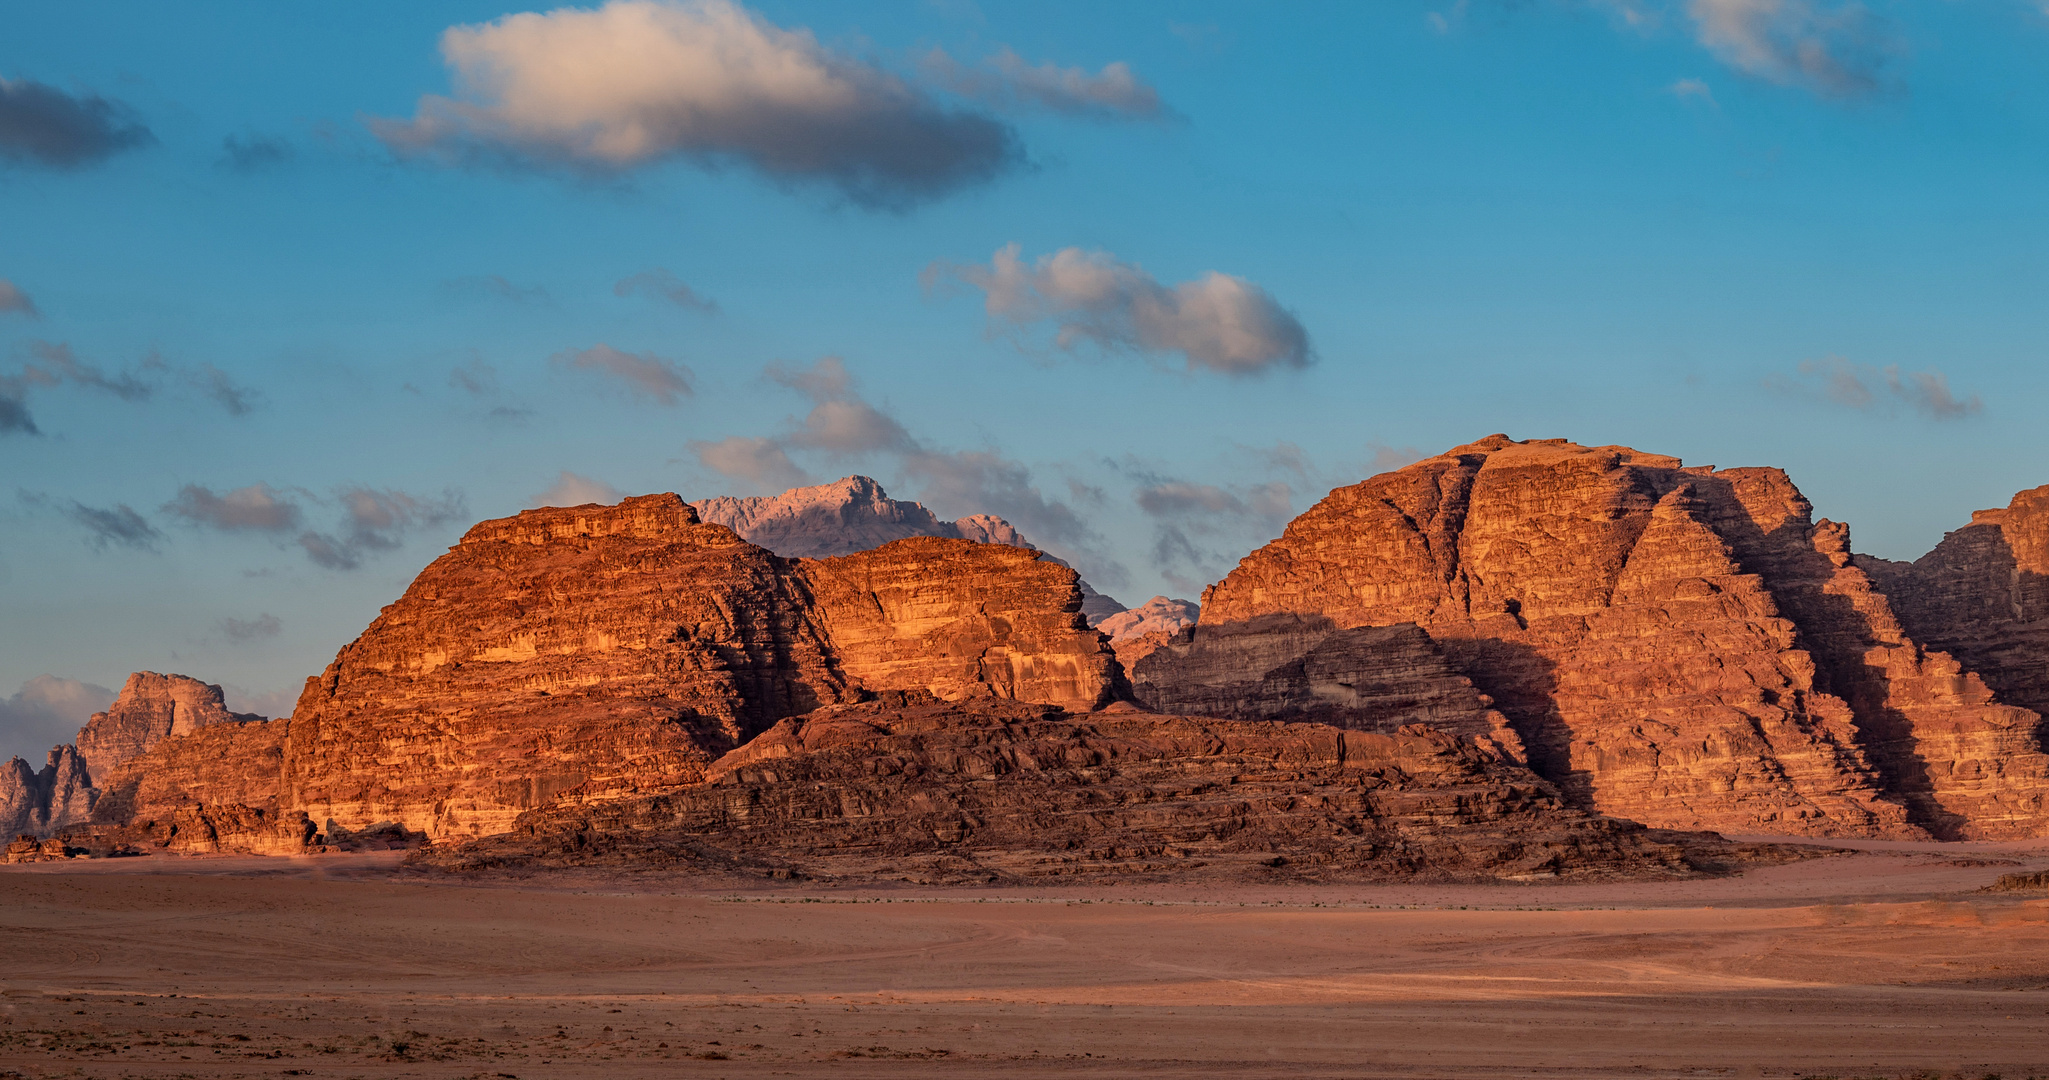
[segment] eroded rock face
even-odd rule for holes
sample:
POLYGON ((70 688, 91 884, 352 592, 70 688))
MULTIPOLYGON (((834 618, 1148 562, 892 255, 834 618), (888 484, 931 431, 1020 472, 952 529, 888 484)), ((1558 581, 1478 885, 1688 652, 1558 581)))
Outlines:
POLYGON ((1136 699, 1157 712, 1324 724, 1356 731, 1392 732, 1414 722, 1479 741, 1509 761, 1524 761, 1521 738, 1486 696, 1448 661, 1428 635, 1412 623, 1336 629, 1327 618, 1272 614, 1171 636, 1136 665, 1131 678, 1136 699))
POLYGON ((1910 564, 1857 556, 1854 561, 1884 590, 1905 629, 1927 646, 1949 652, 1991 686, 2002 702, 2049 714, 2049 485, 2017 493, 2006 508, 1977 511, 1967 526, 1950 533, 1932 551, 1910 564))
POLYGON ((1109 616, 1093 624, 1115 642, 1150 633, 1162 632, 1171 634, 1196 623, 1200 613, 1199 605, 1191 601, 1154 596, 1143 605, 1109 616))
POLYGON ((167 736, 186 734, 211 725, 262 720, 260 716, 232 712, 226 708, 222 688, 187 676, 144 671, 131 674, 109 710, 93 715, 79 733, 75 746, 91 768, 103 774, 143 754, 167 736))
MULTIPOLYGON (((826 484, 791 489, 775 496, 712 498, 691 503, 704 521, 729 527, 741 537, 785 557, 828 558, 870 550, 893 541, 917 537, 933 537, 1039 550, 1007 521, 994 515, 976 514, 950 521, 940 519, 920 503, 889 498, 877 480, 857 474, 826 484)), ((1122 605, 1082 581, 1083 611, 1091 624, 1125 609, 1122 605)), ((1068 563, 1046 555, 1047 560, 1064 567, 1068 563)))
POLYGON ((71 744, 52 749, 42 770, 32 769, 26 761, 16 756, 0 767, 0 834, 10 839, 25 834, 41 837, 59 829, 88 821, 97 794, 83 759, 71 744))
POLYGON ((1418 726, 1386 734, 1341 731, 1327 726, 1238 723, 1112 711, 1081 715, 999 702, 948 705, 908 700, 828 709, 784 722, 712 766, 702 783, 659 796, 545 810, 524 816, 511 834, 414 855, 415 862, 450 869, 562 865, 685 866, 843 878, 974 882, 1105 875, 1346 879, 1409 877, 1474 880, 1685 875, 1728 852, 1705 838, 1664 836, 1564 807, 1549 784, 1471 742, 1418 726))
POLYGON ((785 717, 890 688, 916 688, 947 699, 1012 697, 1085 706, 1107 699, 1121 683, 1110 651, 1081 621, 1075 575, 1023 549, 957 540, 912 539, 840 559, 790 561, 706 523, 675 494, 632 498, 612 507, 547 508, 480 524, 431 566, 308 686, 289 720, 216 734, 212 727, 163 741, 111 780, 94 820, 109 829, 170 820, 197 805, 220 821, 190 832, 222 844, 237 820, 257 829, 252 846, 280 828, 297 837, 299 814, 327 835, 386 824, 440 838, 503 831, 519 813, 554 802, 616 799, 698 782, 711 761, 785 717))
POLYGON ((1206 593, 1194 638, 1271 615, 1326 619, 1335 630, 1416 623, 1510 720, 1538 773, 1557 782, 1573 803, 1660 826, 1824 835, 2022 836, 2042 833, 2049 771, 2025 711, 1998 704, 1974 676, 1908 638, 1863 573, 1849 563, 1846 532, 1831 523, 1813 524, 1809 505, 1779 470, 1686 468, 1678 460, 1619 447, 1588 448, 1558 440, 1521 443, 1497 436, 1333 492, 1206 593))

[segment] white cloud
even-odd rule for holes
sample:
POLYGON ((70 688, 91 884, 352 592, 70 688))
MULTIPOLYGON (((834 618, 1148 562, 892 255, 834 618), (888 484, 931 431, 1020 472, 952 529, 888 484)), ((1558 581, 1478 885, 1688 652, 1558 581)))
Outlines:
POLYGON ((640 354, 628 353, 600 343, 588 349, 571 350, 556 354, 551 361, 558 366, 596 372, 621 382, 634 392, 665 406, 675 406, 680 397, 692 396, 693 391, 690 381, 692 373, 688 367, 650 353, 640 354))
POLYGON ((1705 81, 1694 78, 1681 78, 1667 87, 1667 91, 1682 100, 1693 99, 1702 101, 1709 105, 1718 105, 1709 85, 1705 81))
POLYGON ((1112 62, 1092 74, 1082 67, 1061 67, 1049 61, 1034 66, 1006 46, 974 68, 963 65, 938 48, 926 56, 923 66, 932 77, 955 92, 1009 108, 1034 107, 1065 114, 1127 119, 1160 119, 1167 115, 1155 89, 1137 78, 1127 62, 1112 62))
POLYGON ((1300 368, 1310 363, 1312 352, 1306 329, 1267 292, 1249 281, 1217 272, 1169 288, 1134 264, 1121 262, 1106 252, 1066 248, 1027 264, 1020 256, 1020 246, 1014 243, 996 251, 989 266, 934 263, 922 275, 928 289, 946 278, 965 282, 985 292, 988 316, 1021 327, 1042 323, 1055 324, 1054 345, 1070 352, 1084 343, 1148 353, 1179 353, 1189 371, 1200 369, 1235 375, 1259 374, 1279 367, 1300 368))
POLYGON ((460 163, 493 162, 616 173, 679 156, 709 167, 736 161, 776 180, 826 183, 861 205, 900 207, 990 179, 1023 160, 1014 135, 1006 125, 978 113, 948 110, 914 86, 880 68, 823 47, 806 29, 784 29, 727 0, 614 0, 600 7, 507 15, 487 24, 453 26, 442 34, 441 51, 455 81, 455 96, 424 95, 412 120, 376 119, 369 126, 395 153, 460 163))
POLYGON ((593 503, 611 506, 624 498, 624 493, 608 484, 563 469, 554 484, 544 491, 532 497, 531 504, 538 507, 572 507, 593 503))
POLYGON ((1688 0, 1687 11, 1695 22, 1697 40, 1725 63, 1742 71, 1780 84, 1802 86, 1830 97, 1854 97, 1874 92, 1882 86, 1885 66, 1896 49, 1888 29, 1859 3, 1842 3, 1828 8, 1809 0, 1688 0))

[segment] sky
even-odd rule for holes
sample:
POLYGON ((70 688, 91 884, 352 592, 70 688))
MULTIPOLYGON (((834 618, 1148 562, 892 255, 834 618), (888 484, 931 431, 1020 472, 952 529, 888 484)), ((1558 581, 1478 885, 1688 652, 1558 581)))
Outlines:
POLYGON ((225 685, 231 706, 274 715, 471 523, 529 508, 646 493, 762 494, 860 472, 948 517, 993 512, 1123 601, 1194 596, 1330 489, 1491 434, 1632 446, 1699 464, 1781 466, 1863 552, 1909 560, 1971 515, 2048 480, 2049 4, 2019 0, 1377 0, 1373 4, 636 1, 531 10, 490 3, 0 5, 0 500, 0 752, 40 760, 135 670, 174 671, 225 685))

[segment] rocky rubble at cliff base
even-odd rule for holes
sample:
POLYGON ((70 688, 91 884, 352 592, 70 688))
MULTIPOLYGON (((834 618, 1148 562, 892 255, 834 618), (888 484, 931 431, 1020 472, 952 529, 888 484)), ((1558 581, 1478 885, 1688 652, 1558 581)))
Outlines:
MULTIPOLYGON (((2016 837, 2049 835, 2049 766, 2028 680, 2045 665, 2034 576, 2049 561, 2042 498, 2026 492, 1912 565, 1854 556, 1846 527, 1820 520, 1781 471, 1698 467, 1628 449, 1494 436, 1331 493, 1192 604, 1158 598, 1112 626, 1120 641, 1090 629, 1078 576, 1028 546, 918 535, 835 558, 785 558, 709 522, 674 494, 528 512, 475 526, 313 680, 286 721, 171 711, 83 783, 92 823, 59 830, 88 849, 297 852, 328 844, 434 840, 421 865, 525 867, 634 863, 825 875, 978 875, 1303 873, 1467 876, 1690 873, 1737 858, 1698 830, 1833 837, 2016 837)), ((909 512, 874 490, 870 516, 909 512)))

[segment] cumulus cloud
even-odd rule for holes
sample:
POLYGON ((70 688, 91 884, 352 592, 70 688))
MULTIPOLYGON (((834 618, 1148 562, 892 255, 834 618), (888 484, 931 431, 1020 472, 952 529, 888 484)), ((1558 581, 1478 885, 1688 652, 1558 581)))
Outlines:
POLYGON ((588 349, 563 351, 550 359, 560 367, 594 372, 622 383, 631 392, 651 399, 664 406, 675 406, 680 398, 691 396, 693 391, 690 381, 692 373, 688 367, 650 353, 631 354, 600 343, 588 349))
POLYGON ((259 483, 219 493, 200 485, 188 484, 181 488, 176 497, 162 507, 162 511, 191 525, 229 532, 288 532, 299 528, 303 514, 302 508, 285 493, 266 484, 259 483))
POLYGON ((531 505, 538 507, 571 507, 594 503, 608 505, 618 503, 624 496, 621 491, 600 481, 563 469, 554 484, 531 498, 531 505))
POLYGON ((501 164, 615 174, 676 157, 709 167, 737 162, 777 181, 825 184, 859 205, 900 208, 991 179, 1023 161, 1012 129, 987 115, 945 108, 928 94, 885 70, 822 46, 807 30, 781 28, 729 0, 612 0, 601 7, 508 15, 487 24, 453 26, 442 34, 441 52, 455 82, 455 96, 424 95, 412 120, 373 119, 371 129, 395 154, 458 164, 501 164))
POLYGON ((336 499, 343 511, 339 527, 331 532, 303 531, 296 540, 312 562, 329 569, 346 570, 356 569, 370 552, 394 550, 402 544, 405 534, 415 529, 432 527, 461 519, 466 513, 461 497, 452 491, 437 499, 387 489, 380 491, 365 487, 347 487, 337 492, 336 499))
POLYGON ((1837 356, 1801 362, 1794 377, 1775 376, 1766 380, 1767 387, 1804 396, 1815 396, 1858 411, 1875 412, 1905 407, 1936 420, 1958 420, 1983 412, 1983 402, 1977 394, 1959 397, 1950 387, 1946 375, 1938 371, 1903 372, 1898 365, 1880 366, 1856 363, 1837 356))
POLYGON ((1167 114, 1155 89, 1137 78, 1127 62, 1112 62, 1093 74, 1080 67, 1061 67, 1049 61, 1033 66, 1007 46, 974 67, 964 65, 939 48, 924 57, 923 67, 935 80, 952 91, 1010 109, 1037 108, 1064 114, 1116 119, 1162 119, 1167 114))
POLYGON ((1258 374, 1277 368, 1301 368, 1311 361, 1312 351, 1306 329, 1265 290, 1244 279, 1216 272, 1171 287, 1162 284, 1135 264, 1123 263, 1107 252, 1067 248, 1028 263, 1020 257, 1020 246, 1014 243, 995 252, 990 266, 932 263, 922 276, 928 290, 949 279, 964 282, 984 291, 987 315, 1020 328, 1041 323, 1054 324, 1054 345, 1069 352, 1088 342, 1107 350, 1181 354, 1189 371, 1200 369, 1234 375, 1258 374))
POLYGON ((1872 93, 1883 85, 1886 65, 1897 50, 1891 31, 1858 2, 1825 6, 1809 0, 1688 0, 1687 11, 1694 22, 1698 41, 1722 61, 1739 70, 1780 84, 1802 86, 1828 97, 1854 97, 1872 93))
POLYGON ((222 168, 239 173, 258 173, 287 163, 296 155, 292 144, 283 138, 255 133, 244 135, 228 135, 222 139, 222 155, 217 164, 222 168))
POLYGON ((677 306, 707 314, 716 314, 719 309, 717 303, 699 295, 688 285, 678 280, 668 270, 658 267, 634 274, 615 283, 613 290, 616 296, 623 297, 640 294, 665 300, 677 306))
POLYGON ((13 695, 0 699, 0 754, 20 756, 39 768, 51 746, 74 742, 78 731, 94 712, 104 711, 116 697, 115 691, 87 682, 44 674, 28 680, 13 695))
POLYGON ((276 636, 282 631, 282 621, 273 615, 264 612, 254 619, 224 618, 219 624, 219 631, 231 641, 246 642, 276 636))
POLYGON ((95 165, 120 151, 153 143, 154 137, 122 103, 90 93, 74 95, 37 81, 0 79, 0 160, 64 169, 77 169, 95 165))
POLYGON ((763 437, 732 436, 716 441, 693 440, 689 445, 701 465, 722 475, 760 487, 772 489, 811 485, 816 480, 795 463, 779 440, 763 437))
POLYGON ((40 318, 40 312, 27 294, 11 281, 0 278, 0 314, 12 313, 25 315, 30 318, 40 318))

